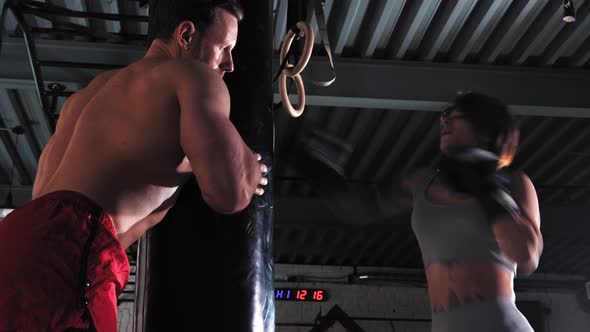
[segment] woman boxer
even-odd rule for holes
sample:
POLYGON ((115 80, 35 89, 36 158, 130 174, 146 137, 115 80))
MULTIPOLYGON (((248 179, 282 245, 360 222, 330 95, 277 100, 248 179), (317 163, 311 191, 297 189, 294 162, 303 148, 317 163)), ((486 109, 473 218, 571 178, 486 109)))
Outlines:
POLYGON ((536 269, 543 245, 537 196, 531 180, 521 171, 510 172, 503 169, 513 161, 517 146, 519 134, 515 121, 504 103, 492 97, 477 93, 468 93, 459 96, 440 116, 440 144, 441 156, 430 169, 418 171, 404 182, 404 189, 413 197, 412 227, 420 246, 425 269, 432 312, 432 331, 466 332, 471 331, 516 332, 533 331, 526 319, 516 308, 513 281, 516 273, 530 273, 536 269))

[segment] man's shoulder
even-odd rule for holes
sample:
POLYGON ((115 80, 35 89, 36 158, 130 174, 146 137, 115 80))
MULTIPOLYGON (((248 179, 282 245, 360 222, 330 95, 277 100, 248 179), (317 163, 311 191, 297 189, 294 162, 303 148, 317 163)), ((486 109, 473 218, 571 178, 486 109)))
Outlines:
POLYGON ((109 70, 101 73, 94 77, 89 83, 86 87, 87 88, 93 88, 102 86, 108 82, 111 78, 121 71, 121 69, 112 69, 114 70, 109 70))
POLYGON ((63 107, 62 108, 62 112, 67 111, 70 105, 74 104, 78 106, 79 102, 83 102, 84 103, 111 80, 111 78, 117 74, 121 69, 116 69, 114 70, 109 70, 101 73, 94 77, 88 84, 78 91, 67 98, 63 107))
POLYGON ((229 97, 226 85, 220 75, 206 63, 195 61, 172 59, 161 64, 159 72, 166 76, 163 80, 169 82, 178 92, 183 91, 187 91, 193 96, 195 89, 198 89, 200 98, 211 97, 215 96, 225 98, 229 97))
POLYGON ((112 69, 114 70, 110 70, 103 72, 96 76, 95 80, 102 81, 107 81, 111 79, 114 76, 122 70, 120 69, 112 69))
POLYGON ((194 61, 190 61, 179 59, 169 59, 162 62, 158 67, 168 74, 176 78, 194 79, 199 80, 207 77, 213 73, 212 69, 207 66, 206 64, 194 61))

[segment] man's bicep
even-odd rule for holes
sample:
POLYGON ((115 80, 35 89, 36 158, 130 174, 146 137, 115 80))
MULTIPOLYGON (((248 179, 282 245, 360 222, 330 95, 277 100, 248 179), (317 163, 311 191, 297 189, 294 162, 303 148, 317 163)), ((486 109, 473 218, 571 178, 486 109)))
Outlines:
POLYGON ((187 77, 179 82, 180 86, 177 93, 180 110, 180 139, 181 145, 192 166, 200 166, 208 160, 207 156, 233 139, 236 134, 235 129, 229 120, 229 94, 223 82, 218 77, 208 77, 206 72, 203 76, 196 72, 194 77, 187 77))
POLYGON ((228 145, 235 130, 229 121, 229 119, 218 113, 199 112, 197 109, 196 111, 181 112, 180 137, 181 147, 189 160, 195 171, 203 165, 213 161, 211 156, 222 150, 228 145))
POLYGON ((217 77, 218 81, 209 86, 209 80, 206 87, 198 86, 194 89, 194 94, 186 91, 179 96, 180 110, 180 140, 181 146, 190 163, 205 202, 216 211, 223 213, 234 213, 244 208, 250 201, 254 188, 252 184, 255 177, 255 166, 259 167, 252 152, 246 145, 238 132, 229 119, 229 95, 223 82, 217 77))

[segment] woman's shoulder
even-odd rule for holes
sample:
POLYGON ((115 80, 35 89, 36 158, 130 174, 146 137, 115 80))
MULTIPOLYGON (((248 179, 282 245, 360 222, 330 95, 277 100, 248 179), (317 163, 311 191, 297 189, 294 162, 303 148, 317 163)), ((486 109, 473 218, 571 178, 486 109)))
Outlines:
POLYGON ((533 183, 529 176, 525 172, 521 170, 509 170, 505 172, 510 176, 510 179, 512 184, 513 190, 523 191, 527 192, 528 191, 536 191, 533 183))

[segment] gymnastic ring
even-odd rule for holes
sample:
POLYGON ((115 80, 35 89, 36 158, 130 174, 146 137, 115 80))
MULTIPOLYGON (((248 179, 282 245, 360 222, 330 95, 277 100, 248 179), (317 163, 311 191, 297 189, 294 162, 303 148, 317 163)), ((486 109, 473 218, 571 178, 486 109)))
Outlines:
MULTIPOLYGON (((305 37, 305 43, 303 53, 299 61, 292 69, 288 68, 283 69, 283 72, 287 72, 288 76, 292 77, 301 73, 307 64, 311 56, 314 44, 314 35, 312 30, 310 26, 307 22, 303 21, 296 22, 297 27, 302 30, 305 37)), ((293 40, 295 36, 294 30, 289 29, 286 35, 280 50, 280 55, 279 60, 281 64, 282 64, 286 55, 287 55, 293 40)))
POLYGON ((293 117, 298 117, 302 115, 304 111, 305 105, 305 93, 303 81, 300 75, 289 76, 285 71, 282 71, 279 77, 279 89, 281 100, 288 113, 293 117), (287 76, 295 80, 299 98, 299 104, 297 109, 294 108, 290 101, 287 93, 286 82, 287 76))

